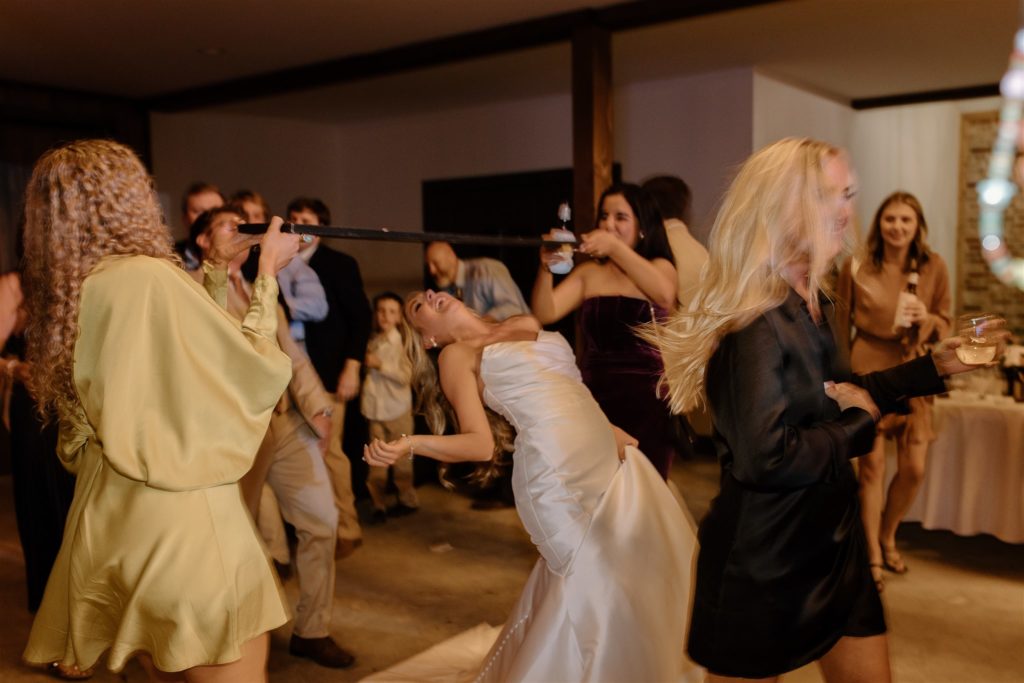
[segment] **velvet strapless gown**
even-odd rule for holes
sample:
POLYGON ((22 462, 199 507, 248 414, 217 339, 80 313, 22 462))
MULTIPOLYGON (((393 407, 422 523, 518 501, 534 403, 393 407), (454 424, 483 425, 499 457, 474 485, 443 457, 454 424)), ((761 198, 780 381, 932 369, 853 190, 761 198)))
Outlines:
POLYGON ((517 510, 541 556, 501 633, 480 626, 366 680, 396 682, 483 681, 490 682, 668 682, 701 680, 702 670, 684 657, 684 639, 690 607, 691 563, 697 546, 693 530, 672 494, 648 461, 636 449, 627 448, 625 462, 620 462, 610 424, 580 379, 571 349, 559 334, 541 331, 537 341, 501 342, 484 348, 480 369, 486 404, 509 420, 517 429, 512 480, 517 510))
POLYGON ((661 320, 667 315, 665 311, 643 299, 620 296, 600 296, 586 299, 581 308, 580 327, 582 335, 580 366, 584 384, 588 387, 610 422, 639 440, 639 448, 649 459, 663 478, 667 479, 676 450, 673 439, 676 429, 666 403, 658 394, 657 385, 664 365, 657 350, 639 338, 634 330, 637 326, 650 323, 654 314, 661 320))

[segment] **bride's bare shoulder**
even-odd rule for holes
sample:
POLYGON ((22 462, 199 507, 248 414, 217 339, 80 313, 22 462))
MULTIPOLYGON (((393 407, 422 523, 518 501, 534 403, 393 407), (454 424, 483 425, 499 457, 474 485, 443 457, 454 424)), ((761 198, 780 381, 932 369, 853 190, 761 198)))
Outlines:
POLYGON ((540 332, 542 328, 538 320, 531 315, 518 315, 508 318, 500 324, 504 333, 510 336, 516 336, 520 334, 536 336, 540 332))
POLYGON ((466 342, 457 342, 447 345, 440 353, 438 359, 439 364, 466 364, 472 367, 476 365, 481 351, 480 345, 466 342))

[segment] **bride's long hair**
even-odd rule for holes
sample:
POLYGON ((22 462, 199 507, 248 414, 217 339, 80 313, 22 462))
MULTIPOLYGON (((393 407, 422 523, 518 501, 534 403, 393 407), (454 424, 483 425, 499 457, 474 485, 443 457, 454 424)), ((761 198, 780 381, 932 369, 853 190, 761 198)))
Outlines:
MULTIPOLYGON (((708 260, 701 274, 701 284, 691 309, 674 313, 663 327, 642 330, 643 337, 660 348, 664 364, 663 385, 667 385, 670 407, 677 413, 693 410, 705 402, 705 374, 709 360, 723 337, 748 325, 759 315, 782 304, 790 288, 783 275, 792 265, 807 264, 809 277, 808 290, 813 293, 827 288, 825 278, 832 256, 828 248, 830 225, 824 202, 828 191, 823 172, 827 161, 845 154, 839 149, 817 140, 788 138, 775 143, 753 154, 742 166, 725 196, 710 235, 708 260)), ((812 297, 809 307, 813 315, 818 315, 817 297, 812 297)))
MULTIPOLYGON (((423 415, 431 432, 437 435, 443 435, 449 427, 457 433, 460 429, 456 412, 441 389, 437 366, 436 355, 427 351, 422 335, 407 320, 403 315, 402 338, 405 352, 412 365, 412 385, 416 399, 414 412, 423 415)), ((467 478, 470 483, 482 487, 488 486, 509 463, 509 455, 512 451, 516 434, 514 429, 504 418, 485 406, 485 411, 493 437, 494 449, 491 459, 478 464, 467 478)), ((449 465, 441 462, 439 469, 441 483, 448 488, 454 488, 454 482, 448 477, 449 465)))

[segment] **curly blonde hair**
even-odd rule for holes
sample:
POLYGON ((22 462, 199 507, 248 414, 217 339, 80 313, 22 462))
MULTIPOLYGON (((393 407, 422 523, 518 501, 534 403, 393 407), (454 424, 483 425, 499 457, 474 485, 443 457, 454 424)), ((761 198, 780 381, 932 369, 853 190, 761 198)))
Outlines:
MULTIPOLYGON (((705 403, 705 374, 708 363, 723 336, 747 326, 759 315, 782 304, 790 288, 783 275, 792 265, 808 265, 808 292, 828 291, 826 278, 832 258, 828 248, 830 225, 824 200, 831 200, 824 176, 824 166, 835 157, 846 158, 842 150, 817 140, 788 138, 775 143, 755 153, 744 163, 724 197, 709 238, 709 258, 702 272, 701 285, 690 311, 676 311, 665 325, 640 331, 643 337, 660 348, 665 368, 662 384, 667 385, 670 405, 674 412, 687 412, 705 403)), ((815 297, 808 304, 813 315, 819 314, 815 297)), ((846 231, 848 241, 853 230, 846 231)))
POLYGON ((146 255, 179 263, 150 178, 142 163, 130 148, 109 140, 80 140, 46 152, 36 164, 26 190, 24 235, 26 300, 29 317, 27 329, 27 359, 34 365, 30 387, 43 415, 68 415, 78 402, 73 376, 73 354, 78 332, 78 316, 83 282, 101 259, 109 255, 146 255))

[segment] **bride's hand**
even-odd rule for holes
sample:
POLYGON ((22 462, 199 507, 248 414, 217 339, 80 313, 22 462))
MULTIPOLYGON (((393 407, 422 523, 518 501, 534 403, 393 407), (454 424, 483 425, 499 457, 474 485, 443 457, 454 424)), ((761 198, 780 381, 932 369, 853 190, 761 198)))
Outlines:
POLYGON ((369 444, 364 446, 364 453, 363 460, 371 466, 380 467, 386 467, 392 465, 402 458, 410 456, 410 437, 404 436, 396 441, 386 442, 376 438, 369 444))
POLYGON ((624 461, 625 455, 624 456, 626 446, 638 447, 638 440, 620 428, 612 424, 612 428, 614 433, 617 446, 617 451, 620 461, 624 461))

